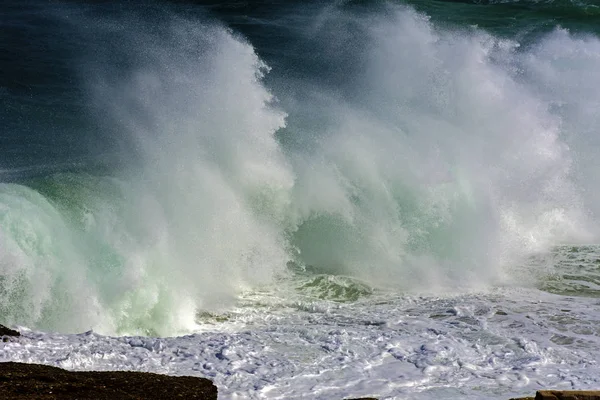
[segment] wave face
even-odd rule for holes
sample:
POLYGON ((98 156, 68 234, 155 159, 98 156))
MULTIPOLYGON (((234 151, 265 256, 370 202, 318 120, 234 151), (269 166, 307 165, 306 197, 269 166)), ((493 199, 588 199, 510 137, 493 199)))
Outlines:
POLYGON ((2 265, 6 273, 4 306, 11 322, 57 329, 97 329, 110 332, 135 331, 162 335, 192 328, 197 310, 229 303, 236 291, 252 283, 270 281, 288 262, 280 209, 286 208, 294 179, 273 133, 284 125, 284 114, 269 105, 273 97, 259 82, 265 67, 250 46, 221 27, 200 24, 175 18, 154 27, 144 22, 128 27, 123 19, 106 24, 90 23, 99 41, 108 40, 83 71, 91 105, 119 137, 110 138, 125 148, 121 170, 115 178, 69 173, 40 178, 30 188, 13 184, 2 186, 2 235, 7 246, 2 251, 2 265), (109 38, 119 35, 118 43, 109 38))
POLYGON ((479 289, 495 285, 534 283, 538 270, 517 268, 532 255, 544 252, 558 244, 595 241, 598 197, 596 142, 600 96, 593 90, 600 79, 600 42, 595 36, 575 34, 558 28, 523 46, 515 39, 496 36, 476 28, 439 28, 425 15, 410 8, 390 6, 370 12, 350 8, 309 6, 276 20, 280 35, 263 48, 270 69, 247 39, 206 16, 164 11, 158 15, 68 12, 57 19, 87 40, 74 65, 87 112, 112 148, 112 168, 49 173, 0 184, 0 306, 6 322, 49 330, 170 335, 194 330, 198 312, 232 306, 240 290, 295 279, 299 269, 363 280, 372 286, 404 291, 437 291, 479 289))

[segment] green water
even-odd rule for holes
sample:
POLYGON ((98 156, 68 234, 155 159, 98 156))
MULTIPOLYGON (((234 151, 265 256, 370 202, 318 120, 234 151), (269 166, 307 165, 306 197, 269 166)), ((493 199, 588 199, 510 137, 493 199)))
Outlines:
POLYGON ((600 246, 594 245, 595 246, 561 246, 556 248, 549 254, 535 260, 534 263, 542 266, 547 264, 553 268, 545 270, 550 272, 541 279, 538 285, 539 289, 552 293, 568 296, 575 296, 600 298, 600 246))
POLYGON ((583 32, 596 33, 600 32, 600 6, 591 1, 559 0, 521 0, 492 1, 488 0, 456 1, 444 1, 412 0, 407 3, 430 16, 437 26, 450 26, 477 27, 498 35, 532 39, 559 26, 575 32, 583 32))

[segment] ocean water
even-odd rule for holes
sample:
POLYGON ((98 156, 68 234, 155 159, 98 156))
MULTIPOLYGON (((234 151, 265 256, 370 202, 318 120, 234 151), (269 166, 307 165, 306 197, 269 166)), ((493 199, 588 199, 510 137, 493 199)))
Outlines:
POLYGON ((360 1, 102 2, 6 0, 0 10, 0 323, 19 328, 24 336, 0 346, 0 360, 43 363, 73 370, 132 370, 208 377, 217 384, 220 399, 336 399, 364 396, 392 399, 508 398, 542 389, 598 389, 600 382, 600 129, 600 6, 588 0, 423 1, 360 1))

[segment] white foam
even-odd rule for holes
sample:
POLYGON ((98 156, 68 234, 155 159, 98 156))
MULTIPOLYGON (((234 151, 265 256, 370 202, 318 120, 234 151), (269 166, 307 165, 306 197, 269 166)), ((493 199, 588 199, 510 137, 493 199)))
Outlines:
MULTIPOLYGON (((219 386, 219 399, 294 399, 304 398, 327 399, 357 396, 374 396, 381 399, 396 398, 479 398, 483 395, 490 398, 505 399, 515 395, 530 395, 539 388, 574 389, 597 388, 600 371, 597 361, 600 351, 598 301, 593 299, 563 297, 533 290, 502 290, 487 294, 477 294, 443 298, 396 296, 384 293, 349 304, 311 300, 322 305, 307 311, 284 302, 260 308, 255 305, 256 296, 243 307, 228 315, 229 321, 205 327, 204 331, 192 335, 174 338, 110 337, 89 332, 77 335, 48 334, 22 329, 23 336, 3 344, 0 354, 2 360, 43 363, 73 370, 129 370, 209 377, 219 386)), ((263 296, 277 296, 277 291, 263 296)))

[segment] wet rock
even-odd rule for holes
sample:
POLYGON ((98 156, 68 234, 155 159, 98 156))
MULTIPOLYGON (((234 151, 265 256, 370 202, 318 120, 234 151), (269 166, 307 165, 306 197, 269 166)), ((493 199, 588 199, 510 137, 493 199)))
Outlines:
POLYGON ((105 400, 134 400, 185 399, 217 400, 217 388, 210 380, 202 378, 185 376, 177 377, 150 373, 117 371, 105 372, 71 372, 54 367, 42 365, 7 362, 0 364, 0 389, 1 397, 17 400, 35 399, 44 400, 56 399, 105 400))
POLYGON ((2 325, 0 325, 0 336, 20 336, 20 333, 18 332, 19 331, 13 330, 2 325))

